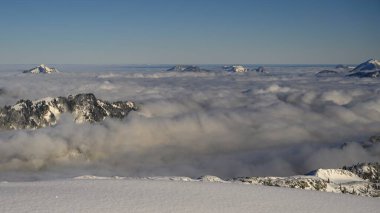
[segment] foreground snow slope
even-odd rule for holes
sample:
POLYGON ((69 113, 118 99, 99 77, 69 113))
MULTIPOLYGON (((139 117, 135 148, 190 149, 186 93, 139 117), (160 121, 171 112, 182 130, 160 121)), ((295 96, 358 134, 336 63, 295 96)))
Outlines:
POLYGON ((197 182, 178 182, 174 181, 129 179, 124 180, 110 179, 106 180, 97 179, 93 180, 67 180, 53 181, 0 183, 0 212, 111 212, 347 212, 376 212, 380 207, 379 199, 347 195, 262 186, 249 186, 242 184, 232 184, 197 182))

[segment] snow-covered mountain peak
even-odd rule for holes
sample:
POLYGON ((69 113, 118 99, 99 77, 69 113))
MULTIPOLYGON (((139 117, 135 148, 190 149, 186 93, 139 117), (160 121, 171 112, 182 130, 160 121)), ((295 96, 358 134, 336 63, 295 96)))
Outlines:
POLYGON ((230 66, 224 66, 223 69, 227 70, 227 71, 240 73, 247 72, 248 70, 247 68, 241 65, 234 65, 230 66))
POLYGON ((353 69, 352 72, 368 70, 376 70, 380 69, 380 61, 374 59, 370 59, 365 62, 360 64, 353 69))
POLYGON ((202 176, 198 178, 199 181, 208 182, 227 182, 225 181, 220 178, 216 176, 208 175, 204 175, 206 176, 202 176))
POLYGON ((330 181, 336 183, 343 183, 359 181, 364 181, 364 180, 355 174, 349 171, 341 169, 318 169, 306 174, 310 176, 315 176, 320 178, 326 181, 330 181))
POLYGON ((35 74, 42 73, 46 73, 51 74, 49 73, 60 72, 57 69, 52 67, 52 68, 47 66, 44 64, 40 64, 40 65, 31 69, 23 71, 23 73, 31 73, 35 74))
POLYGON ((380 64, 380 62, 377 60, 373 59, 369 59, 366 63, 369 63, 380 64))

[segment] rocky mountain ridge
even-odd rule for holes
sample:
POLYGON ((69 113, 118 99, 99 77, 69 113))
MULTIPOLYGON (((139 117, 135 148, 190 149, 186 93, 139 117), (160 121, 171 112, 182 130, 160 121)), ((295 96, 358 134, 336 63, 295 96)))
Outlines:
MULTIPOLYGON (((223 179, 216 176, 206 175, 195 179, 188 177, 177 176, 165 177, 148 177, 144 179, 159 180, 182 181, 186 182, 191 181, 225 183, 237 183, 270 186, 289 188, 301 189, 317 191, 328 192, 356 195, 370 197, 380 197, 380 165, 377 161, 373 163, 361 163, 351 166, 345 166, 340 169, 318 169, 310 172, 304 175, 300 175, 287 177, 240 177, 229 179, 223 179)), ((81 176, 76 179, 94 179, 103 178, 105 177, 88 176, 81 176)))
POLYGON ((107 117, 123 119, 131 110, 137 110, 135 103, 128 101, 117 101, 112 103, 105 101, 96 98, 94 94, 89 93, 87 94, 79 94, 75 96, 50 98, 50 97, 34 101, 28 100, 19 100, 14 106, 5 106, 0 109, 0 130, 21 129, 35 129, 53 125, 57 123, 61 114, 64 113, 71 113, 76 123, 90 122, 90 123, 102 121, 107 117))

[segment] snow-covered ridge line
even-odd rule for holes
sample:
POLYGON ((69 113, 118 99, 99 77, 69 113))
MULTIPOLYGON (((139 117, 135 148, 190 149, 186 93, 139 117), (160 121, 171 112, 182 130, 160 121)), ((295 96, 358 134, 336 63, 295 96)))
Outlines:
MULTIPOLYGON (((206 175, 195 179, 193 178, 181 176, 162 176, 154 177, 136 178, 138 179, 158 181, 171 181, 194 182, 205 182, 228 183, 240 183, 247 184, 271 186, 319 191, 358 195, 372 197, 380 197, 380 163, 362 163, 348 167, 343 167, 343 169, 318 169, 310 172, 305 175, 286 177, 240 177, 224 180, 216 176, 206 175)), ((137 179, 116 176, 112 177, 103 177, 86 175, 84 176, 75 177, 74 179, 85 180, 92 180, 137 179)))
POLYGON ((58 121, 61 114, 66 112, 71 113, 74 117, 75 122, 79 123, 88 122, 98 122, 103 120, 107 117, 123 119, 131 110, 137 110, 135 103, 128 101, 118 101, 111 103, 98 99, 93 94, 89 93, 87 94, 79 94, 75 96, 53 98, 49 97, 42 99, 33 101, 27 100, 19 100, 14 106, 6 106, 0 109, 0 129, 34 129, 54 125, 58 121))

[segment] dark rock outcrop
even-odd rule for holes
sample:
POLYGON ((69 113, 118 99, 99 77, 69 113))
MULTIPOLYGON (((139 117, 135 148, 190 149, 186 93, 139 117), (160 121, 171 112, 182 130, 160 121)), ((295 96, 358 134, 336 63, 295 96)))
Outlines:
POLYGON ((262 66, 260 66, 254 70, 257 72, 265 73, 266 71, 264 67, 262 66))
POLYGON ((379 189, 380 187, 380 165, 378 162, 375 162, 371 163, 361 163, 351 166, 346 166, 341 169, 347 170, 357 175, 363 179, 373 183, 375 183, 379 184, 379 189))
POLYGON ((200 67, 192 65, 177 65, 173 67, 167 70, 167 71, 184 72, 200 72, 205 70, 200 69, 200 67))
POLYGON ((376 78, 380 77, 380 70, 376 70, 378 71, 367 72, 363 71, 356 72, 348 75, 348 77, 352 77, 367 78, 376 78))
POLYGON ((332 76, 338 75, 339 73, 339 72, 332 70, 322 70, 315 74, 317 77, 332 76))

